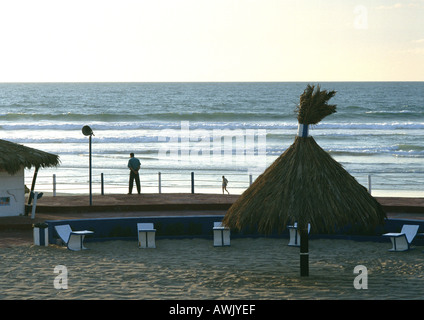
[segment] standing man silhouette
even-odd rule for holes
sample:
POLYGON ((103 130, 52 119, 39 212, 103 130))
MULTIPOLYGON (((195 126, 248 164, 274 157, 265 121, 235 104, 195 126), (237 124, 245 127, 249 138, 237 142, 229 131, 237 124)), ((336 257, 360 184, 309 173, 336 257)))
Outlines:
POLYGON ((141 165, 139 159, 138 159, 134 157, 134 153, 130 153, 130 158, 128 162, 128 168, 130 169, 129 186, 129 193, 127 194, 132 194, 133 184, 134 180, 135 180, 138 193, 139 195, 141 191, 141 190, 139 174, 140 166, 141 165))

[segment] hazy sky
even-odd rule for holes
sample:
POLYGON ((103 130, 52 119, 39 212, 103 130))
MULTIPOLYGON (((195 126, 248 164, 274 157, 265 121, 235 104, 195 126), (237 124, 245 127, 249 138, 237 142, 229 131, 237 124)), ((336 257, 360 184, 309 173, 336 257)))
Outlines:
POLYGON ((0 0, 0 82, 51 81, 189 81, 424 81, 424 0, 215 0, 0 0))

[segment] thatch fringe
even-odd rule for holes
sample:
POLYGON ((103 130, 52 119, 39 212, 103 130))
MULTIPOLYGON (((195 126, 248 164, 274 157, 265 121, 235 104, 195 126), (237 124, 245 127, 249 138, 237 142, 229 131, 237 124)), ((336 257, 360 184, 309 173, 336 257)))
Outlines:
POLYGON ((26 168, 30 169, 32 167, 54 167, 60 164, 59 156, 39 150, 4 140, 0 140, 0 170, 4 170, 13 175, 21 169, 26 168))
POLYGON ((300 102, 295 111, 298 113, 298 122, 301 124, 316 124, 321 121, 325 117, 336 112, 336 105, 329 105, 328 102, 336 93, 336 91, 329 91, 325 90, 321 91, 319 84, 316 87, 308 84, 304 92, 300 97, 300 102))
POLYGON ((316 229, 329 232, 352 223, 357 223, 365 226, 382 224, 386 216, 380 204, 367 192, 366 188, 359 184, 347 171, 316 143, 312 137, 305 138, 296 137, 295 142, 247 189, 229 209, 223 220, 223 224, 231 228, 240 230, 248 226, 257 226, 259 232, 267 234, 284 231, 287 225, 296 222, 305 224, 310 223, 316 229))

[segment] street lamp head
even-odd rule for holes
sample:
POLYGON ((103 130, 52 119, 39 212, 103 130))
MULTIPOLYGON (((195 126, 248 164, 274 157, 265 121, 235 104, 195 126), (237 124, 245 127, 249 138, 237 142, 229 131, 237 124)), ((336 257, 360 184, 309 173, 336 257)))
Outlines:
POLYGON ((88 126, 87 125, 82 128, 82 133, 86 136, 90 136, 95 134, 93 133, 92 129, 88 126))

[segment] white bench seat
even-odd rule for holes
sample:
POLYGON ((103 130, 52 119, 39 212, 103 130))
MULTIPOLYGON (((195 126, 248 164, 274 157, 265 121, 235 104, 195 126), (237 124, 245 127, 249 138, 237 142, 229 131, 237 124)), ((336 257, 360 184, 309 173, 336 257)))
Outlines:
POLYGON ((152 223, 137 223, 138 244, 139 248, 156 248, 155 241, 155 237, 156 229, 154 229, 154 224, 152 223))
POLYGON ((227 227, 222 226, 222 222, 214 222, 213 230, 214 240, 214 246, 230 246, 230 229, 227 227))
POLYGON ((59 225, 55 226, 55 229, 57 233, 62 241, 66 245, 69 250, 76 251, 87 249, 84 245, 84 239, 86 235, 90 235, 94 233, 95 232, 87 230, 77 231, 72 231, 72 230, 69 224, 65 225, 59 225))
MULTIPOLYGON (((299 234, 297 223, 293 223, 295 224, 291 226, 288 226, 290 239, 288 245, 290 246, 294 246, 299 247, 300 245, 300 232, 299 234)), ((312 225, 308 224, 308 235, 310 232, 311 226, 312 225)))
POLYGON ((387 233, 382 235, 385 237, 389 237, 392 243, 392 248, 388 250, 390 251, 406 251, 410 249, 410 246, 418 231, 419 227, 419 225, 403 225, 402 229, 400 233, 387 233))

